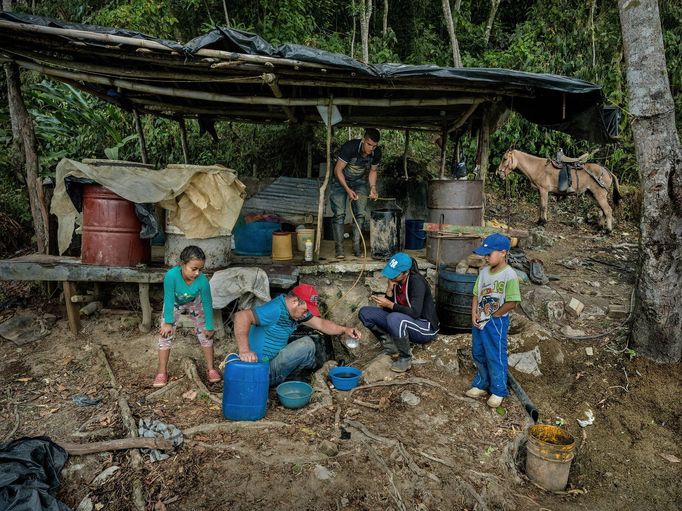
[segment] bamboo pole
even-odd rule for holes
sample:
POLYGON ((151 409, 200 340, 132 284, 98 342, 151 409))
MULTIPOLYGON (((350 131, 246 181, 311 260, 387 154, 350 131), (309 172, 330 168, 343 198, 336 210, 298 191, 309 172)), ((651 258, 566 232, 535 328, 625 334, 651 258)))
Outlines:
POLYGON ((408 170, 408 160, 407 162, 409 145, 410 133, 409 129, 405 131, 405 141, 404 145, 403 164, 404 176, 407 181, 409 179, 408 170))
POLYGON ((446 149, 448 136, 447 121, 444 121, 443 126, 441 132, 441 143, 440 166, 440 179, 445 179, 446 157, 446 149))
POLYGON ((137 131, 140 148, 141 158, 143 164, 147 164, 148 162, 146 143, 143 129, 139 113, 136 109, 133 109, 133 113, 135 125, 137 131))
POLYGON ((185 121, 184 117, 179 117, 178 121, 180 132, 181 143, 183 155, 184 160, 185 164, 189 164, 189 155, 188 148, 187 133, 185 121))
MULTIPOLYGON (((285 106, 324 106, 328 102, 323 98, 271 98, 248 96, 239 96, 186 89, 162 87, 153 85, 136 83, 129 80, 118 79, 60 70, 21 60, 15 60, 21 67, 53 76, 85 81, 107 85, 135 91, 167 96, 239 104, 285 106)), ((476 98, 470 97, 452 97, 421 99, 383 99, 343 97, 335 100, 335 105, 340 106, 396 107, 403 106, 441 107, 459 105, 469 105, 474 102, 476 98)))
POLYGON ((315 246, 315 256, 317 260, 319 260, 323 218, 325 202, 325 193, 330 177, 332 171, 331 164, 331 153, 332 127, 332 112, 334 104, 332 96, 328 101, 327 133, 326 146, 326 173, 324 181, 320 188, 318 203, 318 211, 315 246))
POLYGON ((482 99, 474 101, 464 114, 448 129, 448 133, 451 133, 458 129, 465 124, 483 101, 482 99))

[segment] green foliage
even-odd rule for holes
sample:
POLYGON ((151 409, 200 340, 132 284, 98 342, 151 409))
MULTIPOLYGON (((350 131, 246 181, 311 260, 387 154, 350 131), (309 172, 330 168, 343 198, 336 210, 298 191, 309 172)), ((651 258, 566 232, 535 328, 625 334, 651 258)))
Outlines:
POLYGON ((88 23, 105 26, 130 29, 148 34, 156 37, 167 38, 174 38, 174 30, 178 23, 178 19, 172 15, 165 2, 158 0, 132 0, 125 2, 115 2, 101 9, 89 17, 88 23))

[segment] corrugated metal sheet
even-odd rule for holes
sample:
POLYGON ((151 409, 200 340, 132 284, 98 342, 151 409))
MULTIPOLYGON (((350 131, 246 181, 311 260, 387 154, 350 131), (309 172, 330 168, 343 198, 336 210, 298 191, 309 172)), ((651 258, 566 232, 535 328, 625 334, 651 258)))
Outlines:
POLYGON ((275 213, 284 217, 290 216, 307 215, 317 216, 320 183, 319 179, 298 178, 279 176, 272 184, 249 199, 244 204, 242 210, 251 213, 275 213))

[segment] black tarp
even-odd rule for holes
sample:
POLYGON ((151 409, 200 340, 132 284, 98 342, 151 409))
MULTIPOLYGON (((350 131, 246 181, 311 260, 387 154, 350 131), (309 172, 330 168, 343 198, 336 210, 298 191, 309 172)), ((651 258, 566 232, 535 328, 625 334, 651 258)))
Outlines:
MULTIPOLYGON (((281 44, 275 47, 256 34, 229 28, 216 28, 184 44, 152 37, 135 31, 78 24, 23 14, 0 12, 0 19, 21 23, 81 30, 155 41, 181 53, 188 62, 201 50, 210 49, 249 55, 294 60, 322 65, 338 74, 347 72, 349 77, 356 77, 372 84, 373 92, 359 88, 353 88, 353 96, 372 98, 377 85, 385 84, 387 94, 395 83, 418 84, 418 88, 410 92, 411 97, 430 97, 431 91, 423 87, 433 83, 446 84, 452 91, 446 93, 455 98, 458 94, 484 97, 499 96, 507 107, 517 112, 531 122, 597 143, 614 143, 618 130, 618 112, 614 112, 615 107, 607 106, 601 86, 579 79, 556 75, 490 68, 446 68, 433 65, 365 64, 350 57, 298 44, 281 44)), ((311 92, 321 98, 327 98, 330 92, 321 87, 311 92)), ((433 115, 435 121, 440 114, 437 109, 423 109, 424 115, 433 115)), ((103 44, 79 38, 79 44, 103 46, 103 44)), ((202 103, 184 98, 184 104, 190 107, 202 103)), ((213 83, 210 90, 220 92, 213 83)), ((343 88, 343 81, 339 80, 338 87, 343 88)), ((404 112, 395 110, 398 115, 404 112)), ((382 115, 376 111, 373 115, 382 115)))
POLYGON ((68 458, 66 451, 46 437, 38 437, 32 438, 24 437, 5 444, 0 445, 0 511, 67 511, 71 509, 56 498, 59 487, 59 475, 68 458))

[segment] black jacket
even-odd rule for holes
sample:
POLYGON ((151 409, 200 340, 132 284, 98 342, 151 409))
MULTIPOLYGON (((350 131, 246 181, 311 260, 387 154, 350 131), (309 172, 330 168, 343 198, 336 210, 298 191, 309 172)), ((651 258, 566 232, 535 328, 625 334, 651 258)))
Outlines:
POLYGON ((411 271, 407 280, 402 284, 407 286, 406 297, 407 295, 408 306, 398 304, 396 300, 397 291, 394 286, 393 297, 390 297, 394 303, 393 312, 399 312, 407 315, 415 319, 422 319, 429 322, 432 331, 438 331, 440 325, 430 287, 424 277, 419 272, 411 271))

